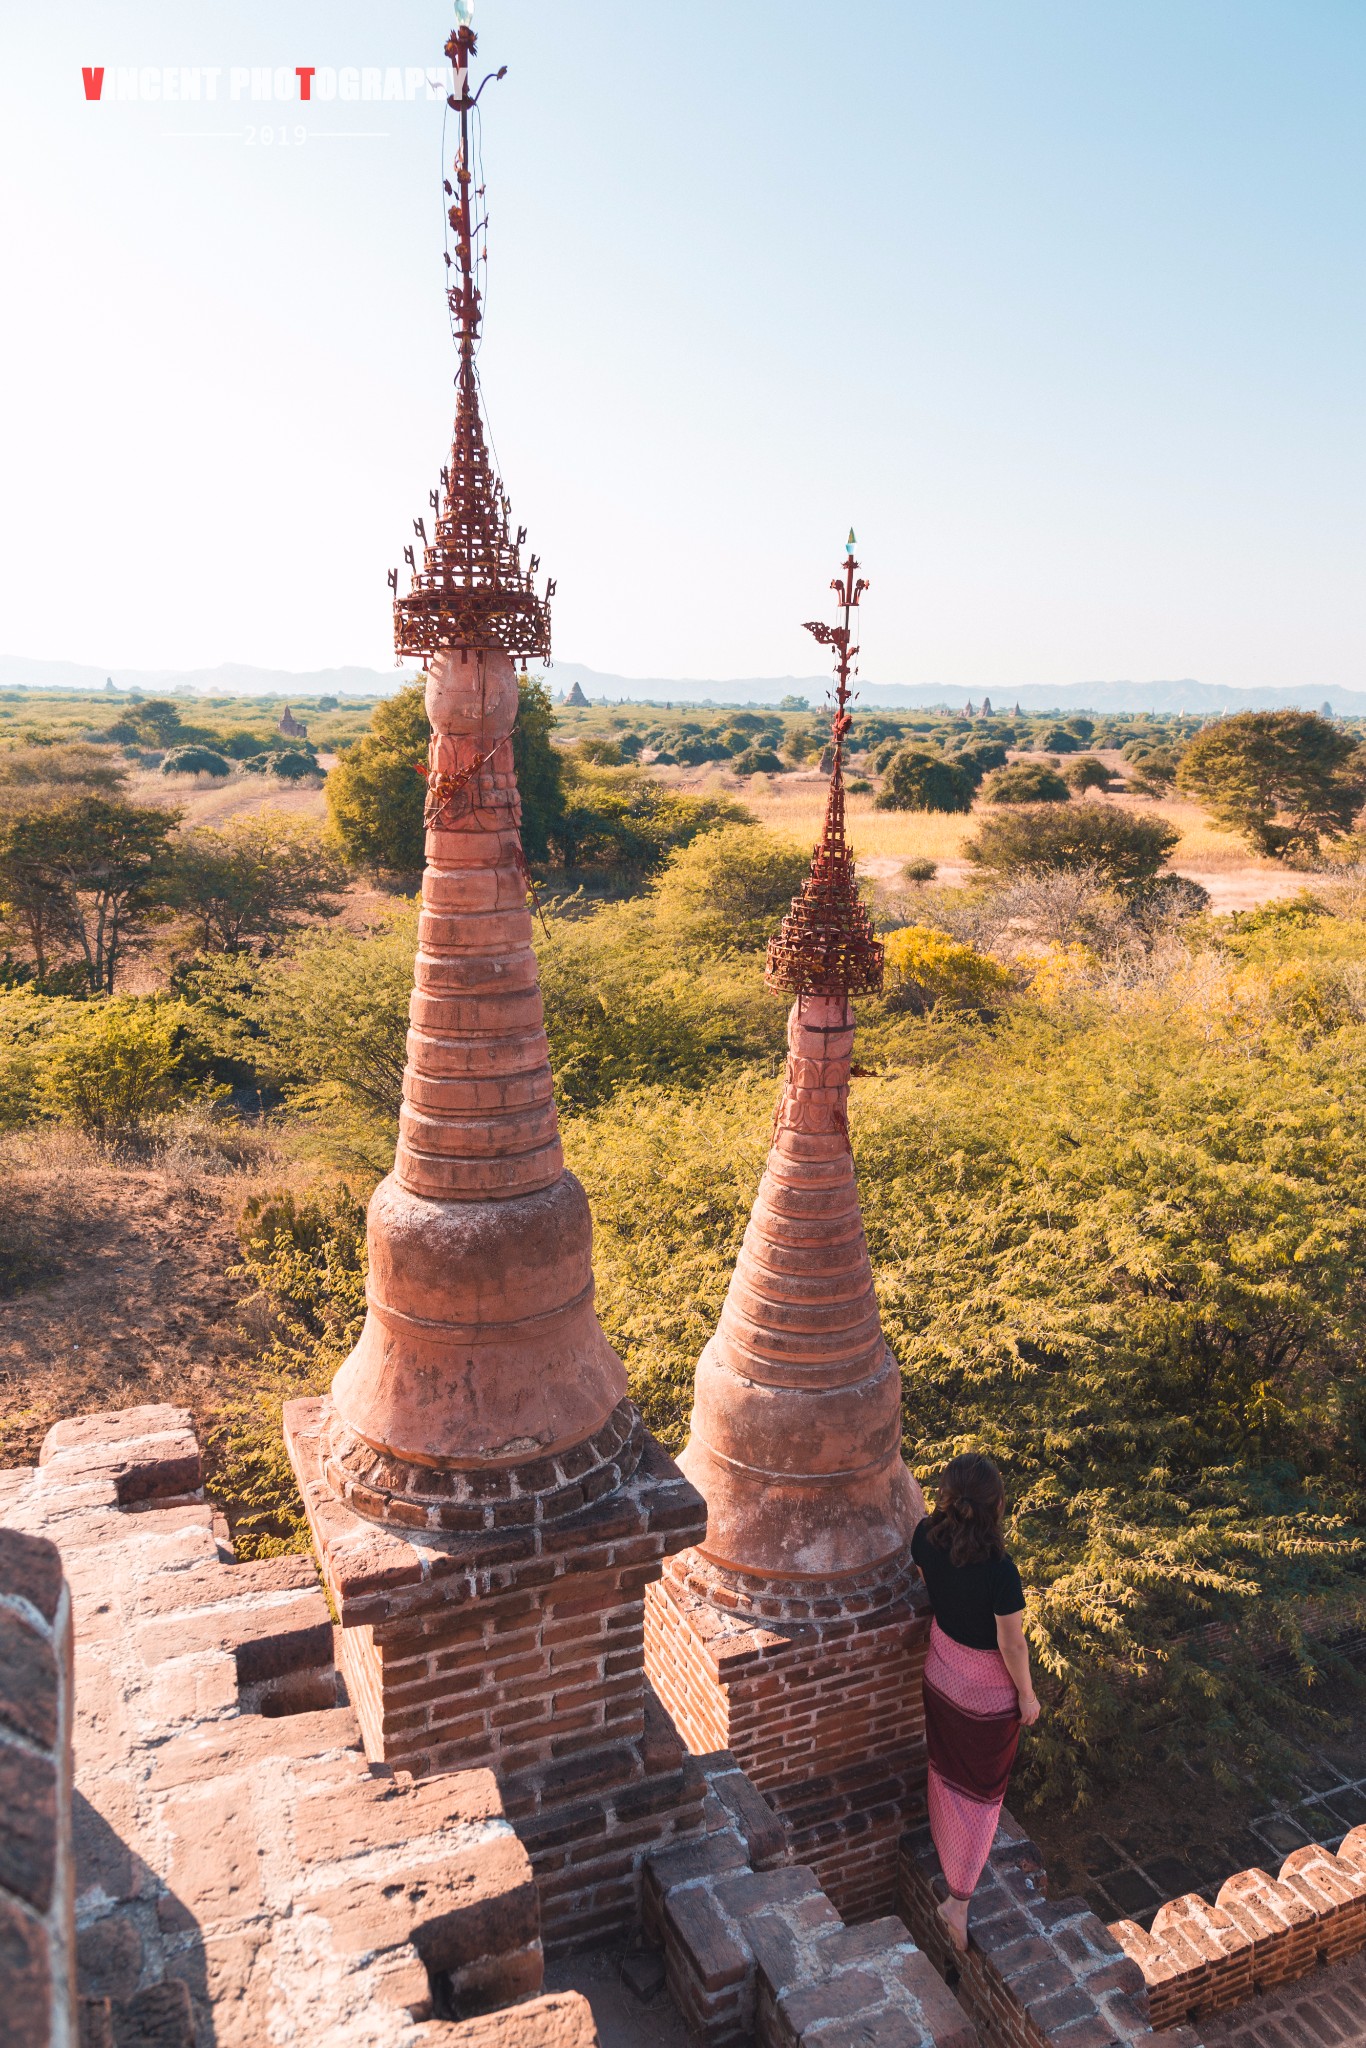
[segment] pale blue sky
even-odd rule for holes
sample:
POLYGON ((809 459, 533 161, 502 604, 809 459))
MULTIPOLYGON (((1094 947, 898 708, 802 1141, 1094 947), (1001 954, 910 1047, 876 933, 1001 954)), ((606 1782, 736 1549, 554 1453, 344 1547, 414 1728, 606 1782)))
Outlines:
MULTIPOLYGON (((485 159, 492 215, 485 390, 514 508, 557 581, 557 651, 608 672, 719 677, 812 671, 806 635, 851 519, 873 587, 865 608, 864 669, 869 679, 980 690, 1116 676, 1332 689, 1363 686, 1366 9, 1359 0, 740 0, 709 10, 638 0, 478 0, 482 58, 510 75, 485 95, 485 159)), ((452 366, 442 298, 439 104, 259 105, 225 99, 232 65, 415 65, 438 59, 450 18, 441 0, 259 0, 252 5, 66 0, 0 26, 0 228, 6 312, 0 327, 0 652, 144 666, 242 661, 299 668, 389 659, 386 581, 445 454, 452 366), (84 101, 80 65, 222 65, 216 106, 84 101), (305 121, 305 145, 220 139, 305 121)))

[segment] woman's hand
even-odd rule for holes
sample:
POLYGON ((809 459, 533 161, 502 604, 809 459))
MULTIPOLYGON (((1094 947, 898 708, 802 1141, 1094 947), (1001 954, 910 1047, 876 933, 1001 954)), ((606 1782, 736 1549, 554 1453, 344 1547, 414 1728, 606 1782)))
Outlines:
POLYGON ((1038 1720, 1041 1709, 1032 1685, 1028 1650, 1024 1630, 1024 1615, 1017 1613, 996 1617, 996 1631, 1001 1657, 1016 1688, 1022 1725, 1031 1726, 1038 1720))

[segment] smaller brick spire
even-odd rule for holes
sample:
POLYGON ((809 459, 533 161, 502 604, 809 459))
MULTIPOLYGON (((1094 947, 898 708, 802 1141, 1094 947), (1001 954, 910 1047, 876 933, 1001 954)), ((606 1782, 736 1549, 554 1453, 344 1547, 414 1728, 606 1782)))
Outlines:
POLYGON ((771 1149, 716 1333, 698 1360, 690 1440, 678 1463, 708 1502, 705 1542, 669 1569, 721 1606, 797 1618, 837 1609, 845 1596, 868 1604, 906 1579, 911 1531, 924 1510, 915 1481, 901 1459, 901 1375, 882 1333, 848 1136, 847 1107, 854 1029, 849 995, 881 987, 882 953, 857 892, 853 855, 845 839, 842 771, 853 660, 853 616, 866 583, 857 579, 851 532, 844 572, 832 585, 841 602, 842 624, 807 628, 837 651, 834 754, 823 834, 805 884, 768 949, 767 984, 796 994, 788 1021, 788 1059, 771 1149))

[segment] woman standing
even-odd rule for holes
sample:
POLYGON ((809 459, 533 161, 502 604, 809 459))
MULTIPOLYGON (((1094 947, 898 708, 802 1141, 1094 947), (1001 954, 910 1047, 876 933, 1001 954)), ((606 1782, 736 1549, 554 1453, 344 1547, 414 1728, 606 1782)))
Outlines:
POLYGON ((956 1949, 966 1952, 969 1903, 991 1848, 1022 1726, 1034 1724, 1041 1710, 1032 1686, 1023 1622, 1025 1600, 1020 1578, 1003 1539, 1004 1491, 997 1466, 982 1453, 965 1453, 950 1461, 940 1482, 934 1511, 916 1526, 910 1548, 926 1584, 933 1615, 924 1680, 930 1829, 950 1895, 939 1909, 956 1949))

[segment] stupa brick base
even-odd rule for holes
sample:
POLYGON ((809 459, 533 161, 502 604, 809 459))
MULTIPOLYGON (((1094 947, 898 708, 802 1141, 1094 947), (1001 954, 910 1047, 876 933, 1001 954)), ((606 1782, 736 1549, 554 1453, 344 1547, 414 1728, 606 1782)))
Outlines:
POLYGON ((496 1771, 504 1807, 527 1849, 537 1880, 548 1953, 628 1930, 639 1921, 641 1864, 647 1852, 700 1832, 705 1783, 650 1695, 644 1671, 644 1596, 667 1555, 697 1540, 706 1524, 703 1502, 656 1443, 637 1425, 638 1462, 620 1484, 594 1503, 554 1519, 466 1532, 398 1527, 362 1517, 339 1496, 323 1471, 331 1405, 326 1399, 295 1401, 285 1411, 286 1442, 301 1487, 324 1578, 341 1624, 339 1659, 370 1757, 421 1775, 485 1765, 496 1771))
POLYGON ((903 1829, 923 1816, 926 1772, 920 1677, 927 1647, 929 1620, 922 1589, 913 1579, 880 1605, 852 1612, 863 1595, 847 1596, 836 1615, 801 1621, 764 1619, 718 1607, 703 1561, 692 1553, 672 1561, 646 1595, 646 1657, 651 1680, 680 1732, 695 1755, 727 1749, 789 1827, 794 1860, 815 1870, 823 1887, 848 1920, 862 1920, 889 1911, 895 1895, 897 1844, 903 1829))

